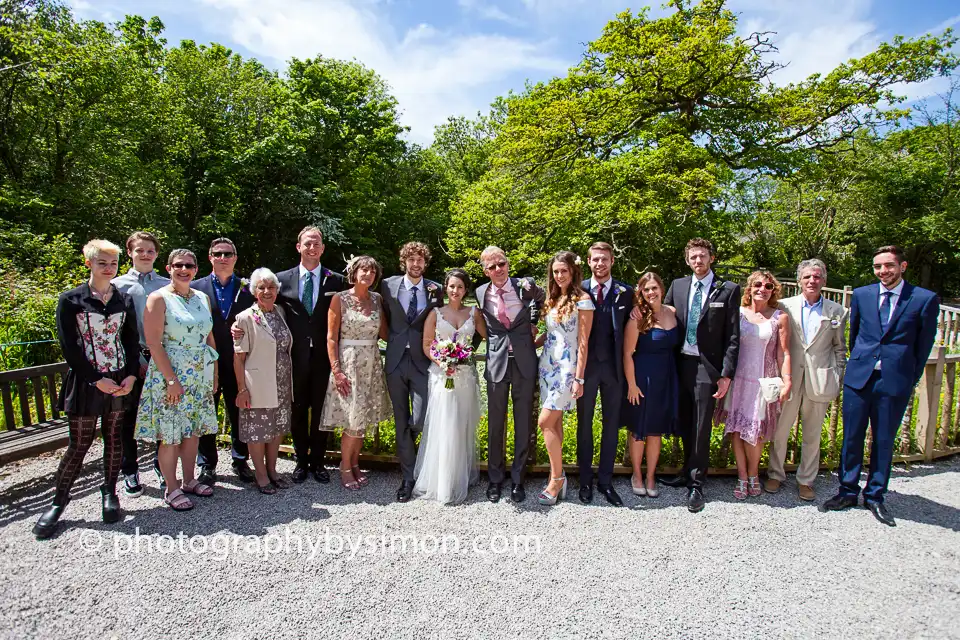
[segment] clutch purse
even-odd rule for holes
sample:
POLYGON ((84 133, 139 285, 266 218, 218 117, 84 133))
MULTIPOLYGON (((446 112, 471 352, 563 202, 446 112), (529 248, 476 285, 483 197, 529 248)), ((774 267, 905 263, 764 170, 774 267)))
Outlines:
POLYGON ((761 394, 766 403, 771 403, 775 402, 779 399, 780 393, 784 385, 783 379, 779 377, 763 377, 758 379, 760 387, 761 394))

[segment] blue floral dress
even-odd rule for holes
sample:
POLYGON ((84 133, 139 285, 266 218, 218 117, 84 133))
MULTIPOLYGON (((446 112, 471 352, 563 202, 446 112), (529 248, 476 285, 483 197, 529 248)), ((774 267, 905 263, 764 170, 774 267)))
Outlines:
POLYGON ((184 438, 218 433, 218 422, 213 400, 213 386, 214 364, 218 357, 217 351, 205 343, 213 325, 209 299, 204 293, 194 290, 191 298, 187 301, 165 287, 158 291, 163 296, 166 308, 162 345, 185 392, 177 406, 166 403, 166 381, 152 358, 149 364, 139 406, 136 431, 137 439, 161 442, 165 444, 179 444, 184 438))
MULTIPOLYGON (((570 316, 562 320, 558 317, 556 309, 552 309, 546 318, 547 335, 539 362, 539 379, 541 403, 543 408, 551 410, 573 410, 576 406, 576 400, 572 394, 573 379, 576 373, 577 363, 578 311, 574 311, 570 316)), ((576 302, 576 310, 595 310, 594 303, 589 299, 576 302)))

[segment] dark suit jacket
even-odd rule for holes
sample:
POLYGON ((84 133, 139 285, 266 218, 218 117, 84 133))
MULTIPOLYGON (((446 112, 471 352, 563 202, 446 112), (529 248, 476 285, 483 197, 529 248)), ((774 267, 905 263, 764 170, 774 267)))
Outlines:
POLYGON ((844 384, 854 389, 863 389, 873 372, 877 361, 881 360, 882 376, 886 391, 897 396, 908 396, 920 379, 935 340, 939 313, 939 300, 933 292, 905 282, 886 331, 881 330, 879 309, 881 284, 874 284, 855 289, 852 296, 849 331, 850 357, 847 364, 844 384))
POLYGON ((485 303, 486 295, 490 283, 483 284, 476 289, 476 298, 487 325, 487 358, 485 370, 485 379, 490 382, 499 382, 503 380, 508 368, 508 358, 512 354, 522 375, 527 378, 537 377, 538 361, 531 328, 537 324, 545 298, 545 292, 534 283, 532 278, 524 279, 509 277, 510 282, 525 307, 518 313, 509 327, 505 327, 495 315, 487 312, 485 303), (521 284, 529 285, 524 288, 521 284))
MULTIPOLYGON (((294 373, 294 388, 300 387, 308 379, 307 375, 314 369, 322 374, 329 371, 330 366, 327 350, 327 339, 328 313, 331 299, 334 294, 348 288, 343 275, 322 267, 319 291, 316 304, 312 315, 308 314, 299 297, 299 265, 291 269, 276 274, 281 285, 277 302, 284 308, 287 323, 293 337, 292 362, 294 373)), ((326 388, 327 380, 322 378, 322 387, 326 388)))
MULTIPOLYGON (((714 384, 721 377, 734 378, 736 372, 739 352, 741 288, 738 284, 723 280, 715 273, 714 279, 702 307, 700 319, 697 329, 697 344, 700 354, 700 361, 709 377, 714 384)), ((693 280, 693 275, 673 280, 664 299, 664 303, 675 307, 681 338, 681 347, 685 339, 689 308, 688 300, 693 280)))
POLYGON ((222 381, 225 366, 232 369, 234 345, 230 330, 238 314, 254 304, 255 299, 247 287, 241 286, 238 275, 233 292, 233 301, 227 319, 223 318, 218 302, 213 282, 215 275, 212 273, 191 283, 191 288, 203 292, 210 299, 213 322, 213 332, 218 353, 222 381))
POLYGON ((432 309, 443 305, 444 301, 442 287, 439 283, 423 278, 421 283, 424 285, 427 296, 426 305, 411 324, 407 321, 406 310, 400 305, 398 295, 404 276, 400 275, 385 279, 381 285, 381 291, 384 301, 384 310, 388 320, 389 336, 386 352, 386 373, 390 374, 398 367, 406 350, 406 346, 409 341, 411 360, 422 374, 426 374, 431 363, 422 350, 423 328, 425 320, 432 309))
MULTIPOLYGON (((614 297, 612 304, 612 319, 615 342, 613 357, 615 361, 618 379, 623 379, 624 375, 623 368, 623 350, 624 328, 629 319, 633 304, 634 291, 632 287, 613 278, 611 292, 614 297)), ((594 374, 593 369, 601 364, 591 358, 592 349, 588 351, 585 377, 594 374)), ((581 286, 590 296, 596 306, 597 301, 594 292, 590 290, 590 278, 582 282, 581 286)), ((594 330, 600 318, 599 314, 594 313, 593 320, 594 330)), ((595 333, 591 330, 591 339, 595 333)))

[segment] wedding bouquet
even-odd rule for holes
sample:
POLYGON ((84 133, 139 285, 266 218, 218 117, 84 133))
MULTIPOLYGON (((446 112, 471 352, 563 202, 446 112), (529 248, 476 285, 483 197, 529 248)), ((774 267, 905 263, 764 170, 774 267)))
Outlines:
MULTIPOLYGON (((442 364, 446 370, 469 362, 473 354, 473 348, 468 345, 464 345, 454 340, 447 339, 445 340, 434 340, 431 346, 431 355, 434 359, 442 364)), ((454 378, 448 375, 445 384, 445 389, 454 389, 454 378)))

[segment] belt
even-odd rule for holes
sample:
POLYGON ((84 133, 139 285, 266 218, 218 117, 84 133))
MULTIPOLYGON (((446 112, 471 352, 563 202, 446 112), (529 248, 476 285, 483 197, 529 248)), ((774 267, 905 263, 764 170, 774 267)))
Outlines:
POLYGON ((378 342, 374 339, 360 340, 347 339, 343 340, 339 340, 339 344, 345 346, 377 346, 378 342))

